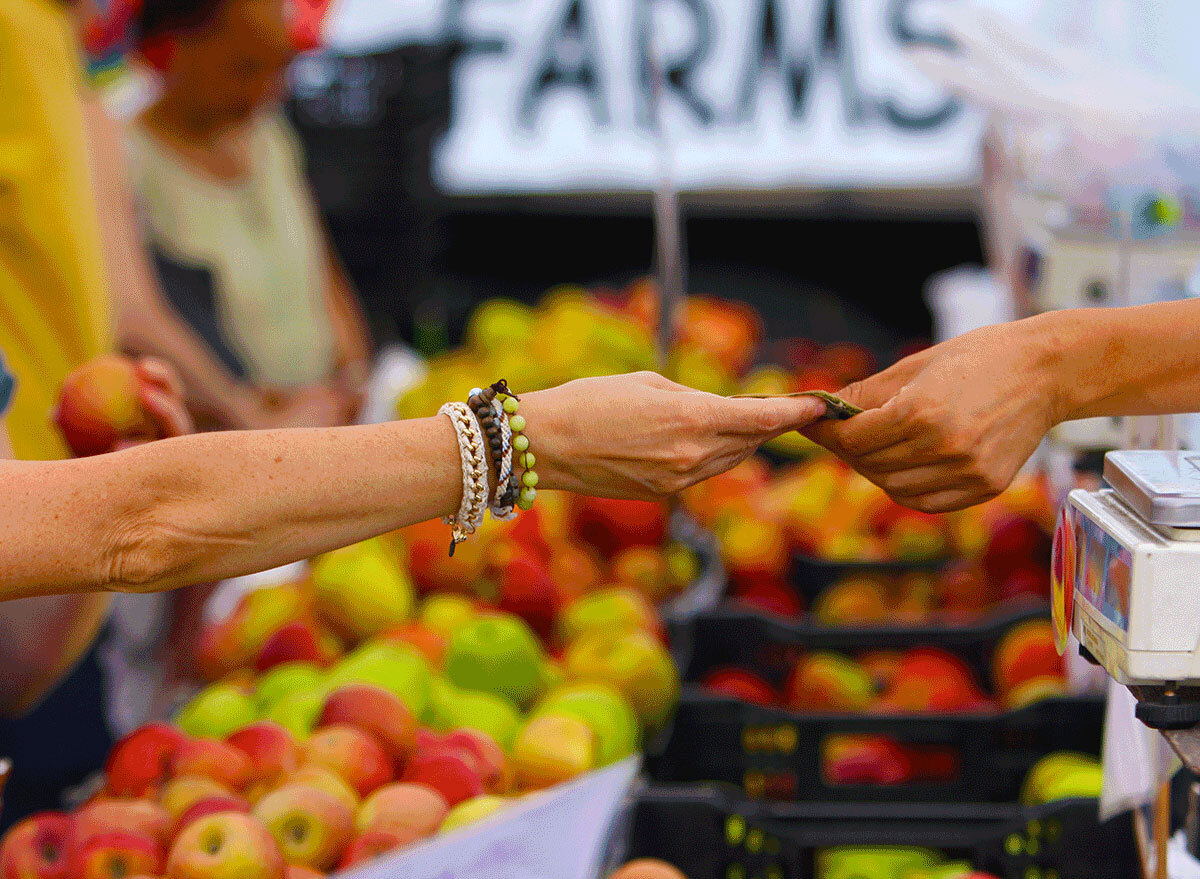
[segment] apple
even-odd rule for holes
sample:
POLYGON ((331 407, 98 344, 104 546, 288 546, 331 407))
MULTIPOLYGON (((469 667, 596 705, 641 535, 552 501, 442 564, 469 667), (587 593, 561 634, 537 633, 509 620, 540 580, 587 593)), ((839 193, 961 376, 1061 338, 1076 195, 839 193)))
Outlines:
POLYGON ((953 712, 978 710, 991 706, 985 696, 980 692, 970 669, 962 659, 944 650, 926 647, 909 650, 901 657, 891 684, 880 700, 879 707, 885 710, 913 712, 953 712))
POLYGON ((177 728, 164 724, 150 724, 139 728, 122 739, 113 747, 106 762, 105 769, 108 790, 116 796, 141 797, 156 788, 169 774, 170 765, 176 751, 186 738, 177 728))
POLYGON ((386 639, 411 646, 420 652, 432 668, 441 670, 444 666, 445 654, 449 640, 423 623, 412 622, 391 629, 382 636, 386 639))
POLYGON ((252 664, 270 637, 282 627, 296 620, 312 618, 313 602, 311 591, 306 584, 289 583, 250 591, 243 595, 226 622, 233 633, 226 636, 227 648, 232 650, 238 659, 235 668, 252 664))
POLYGON ((638 719, 633 709, 618 691, 606 685, 585 683, 566 685, 552 692, 538 706, 534 713, 548 712, 575 717, 589 725, 596 738, 596 767, 603 767, 619 761, 637 752, 640 747, 640 729, 638 719))
POLYGON ((419 749, 408 761, 401 779, 404 782, 427 786, 440 793, 450 807, 484 793, 484 786, 477 761, 472 753, 459 748, 438 747, 432 750, 423 751, 419 749))
POLYGON ((445 747, 462 749, 471 753, 476 759, 477 767, 486 790, 491 793, 505 793, 509 785, 507 757, 504 750, 493 738, 478 730, 469 728, 454 729, 442 738, 441 743, 445 747))
POLYGON ((507 749, 515 738, 521 722, 520 712, 514 704, 504 697, 488 693, 458 689, 447 682, 435 687, 430 724, 441 733, 457 728, 467 728, 479 730, 493 739, 507 749))
POLYGON ((729 697, 747 703, 764 706, 774 706, 779 704, 780 698, 774 687, 759 675, 743 669, 733 668, 718 668, 707 674, 703 680, 703 686, 711 692, 729 697))
POLYGON ((1052 545, 1050 536, 1036 523, 1025 517, 1011 515, 995 523, 981 561, 991 582, 1003 583, 1013 571, 1031 564, 1048 571, 1052 545))
POLYGON ((263 713, 263 719, 276 723, 283 727, 298 739, 304 739, 311 733, 324 703, 324 689, 312 690, 295 692, 283 698, 263 713))
POLYGON ((205 688, 180 711, 177 721, 181 730, 189 736, 222 739, 237 729, 254 721, 257 714, 253 698, 243 688, 227 683, 217 683, 205 688))
POLYGON ((574 531, 585 542, 597 548, 602 556, 610 557, 631 546, 661 546, 666 536, 666 513, 663 505, 651 502, 581 497, 577 497, 574 509, 574 531))
POLYGON ((414 599, 413 586, 406 573, 381 540, 376 538, 333 551, 317 558, 311 567, 319 614, 342 636, 355 641, 375 636, 406 620, 412 614, 414 599))
POLYGON ((303 784, 287 784, 264 796, 254 807, 252 814, 264 824, 274 837, 286 861, 321 871, 328 871, 336 865, 342 853, 353 837, 355 815, 340 799, 319 788, 303 784))
POLYGON ((520 706, 528 705, 538 694, 541 685, 540 670, 543 658, 541 645, 534 634, 522 620, 509 614, 489 613, 480 616, 459 628, 451 638, 446 660, 446 676, 452 683, 461 688, 491 693, 505 697, 520 706))
POLYGON ((656 631, 659 626, 657 614, 643 595, 634 589, 618 587, 601 590, 580 598, 567 607, 558 622, 557 633, 560 641, 566 645, 588 633, 605 632, 620 634, 636 631, 656 631))
POLYGON ((298 770, 285 780, 284 784, 302 784, 320 789, 330 794, 346 805, 352 812, 356 812, 360 805, 360 799, 356 791, 338 774, 324 767, 311 764, 301 766, 298 770))
POLYGON ((237 747, 215 739, 199 738, 186 741, 179 746, 172 761, 171 772, 173 776, 204 776, 212 778, 231 789, 240 791, 251 779, 252 769, 249 757, 237 747))
POLYGON ((568 679, 584 682, 606 683, 621 693, 634 709, 644 728, 654 730, 661 729, 673 712, 678 700, 680 688, 678 673, 671 657, 662 644, 653 636, 643 631, 628 634, 594 633, 577 640, 567 651, 564 666, 568 679))
POLYGON ((573 541, 555 548, 548 562, 548 570, 558 590, 560 599, 572 595, 581 595, 589 593, 599 586, 603 574, 600 562, 591 548, 573 541))
POLYGON ((318 729, 302 744, 302 762, 322 766, 337 773, 349 783, 360 796, 365 796, 393 779, 392 761, 386 749, 375 737, 361 729, 344 724, 335 724, 318 729))
POLYGON ((317 722, 318 728, 340 724, 352 725, 370 733, 387 751, 388 755, 393 761, 402 760, 411 752, 415 742, 417 720, 406 703, 389 690, 370 684, 348 684, 330 693, 317 722))
POLYGON ((208 681, 216 681, 252 662, 255 654, 252 646, 242 639, 242 632, 236 620, 228 618, 211 625, 203 626, 194 653, 194 663, 201 678, 208 681))
POLYGON ((201 799, 188 808, 180 817, 177 823, 176 830, 181 830, 197 819, 210 815, 223 812, 237 812, 249 814, 251 810, 251 802, 240 796, 223 795, 201 799))
POLYGON ((797 617, 803 612, 803 606, 795 590, 779 576, 766 574, 748 574, 743 573, 733 578, 734 585, 733 596, 738 602, 756 609, 786 617, 797 617))
POLYGON ((163 846, 169 841, 173 827, 173 817, 156 802, 146 799, 98 799, 85 804, 74 816, 73 838, 77 840, 85 840, 95 835, 118 830, 132 831, 150 837, 163 846))
POLYGON ((281 664, 292 662, 311 662, 319 666, 330 665, 340 654, 336 640, 332 635, 320 631, 315 622, 308 620, 296 620, 283 625, 268 637, 257 655, 254 665, 257 671, 262 672, 281 664))
POLYGON ((842 713, 866 710, 876 695, 873 678, 859 663, 840 654, 822 651, 808 653, 797 663, 785 686, 785 703, 794 710, 842 713))
POLYGON ((228 812, 206 816, 193 822, 176 837, 167 860, 167 879, 285 879, 285 862, 278 845, 267 828, 251 815, 228 812))
POLYGON ((1001 693, 1001 701, 1006 710, 1013 710, 1048 699, 1061 698, 1068 695, 1067 680, 1062 674, 1028 678, 1012 688, 1001 693))
POLYGON ((71 844, 67 861, 67 873, 73 879, 124 879, 129 875, 138 873, 155 874, 161 870, 163 862, 163 853, 159 842, 151 836, 127 830, 112 830, 77 840, 71 844))
POLYGON ((665 552, 659 547, 642 546, 628 548, 615 557, 612 562, 612 577, 619 585, 633 589, 652 603, 660 602, 671 596, 676 590, 676 583, 668 569, 668 561, 665 552))
POLYGON ((184 813, 198 802, 209 798, 235 796, 235 793, 223 784, 212 778, 204 776, 182 776, 171 779, 163 788, 159 796, 159 803, 172 817, 176 824, 184 813))
POLYGON ((1062 659, 1056 647, 1053 625, 1048 619, 1032 619, 1016 625, 1003 636, 997 646, 992 661, 993 676, 997 692, 1004 694, 1030 679, 1041 677, 1063 677, 1065 673, 1062 659))
POLYGON ((251 784, 274 784, 297 769, 300 763, 300 748, 292 732, 277 723, 263 720, 250 724, 232 733, 226 740, 229 745, 241 751, 249 759, 249 780, 251 784))
POLYGON ((158 433, 140 401, 139 381, 133 360, 122 355, 102 355, 77 368, 66 377, 53 418, 68 445, 77 456, 95 455, 110 451, 122 439, 154 439, 158 433))
POLYGON ((667 862, 655 859, 637 859, 626 864, 611 875, 610 879, 688 879, 685 875, 667 862))
POLYGON ((368 831, 355 838, 347 849, 338 865, 339 871, 343 871, 371 862, 400 847, 404 844, 395 834, 384 831, 368 831))
POLYGON ((414 716, 422 716, 428 702, 432 671, 424 658, 415 648, 384 640, 368 641, 330 668, 325 681, 329 691, 346 684, 355 683, 377 684, 391 691, 408 705, 414 716))
POLYGON ((290 864, 286 866, 285 875, 285 879, 323 879, 325 874, 297 864, 290 864))
POLYGON ((55 812, 40 812, 22 820, 8 831, 0 844, 0 875, 7 879, 72 879, 67 863, 68 851, 72 836, 73 822, 70 816, 55 812))
POLYGON ((260 714, 268 711, 289 695, 322 689, 324 679, 324 674, 320 666, 312 662, 299 661, 279 664, 271 668, 258 678, 255 693, 255 701, 257 710, 260 714))
POLYGON ((396 782, 381 787, 363 802, 356 816, 356 828, 359 833, 386 832, 395 840, 394 847, 432 836, 441 826, 449 810, 448 804, 442 794, 430 787, 419 784, 396 782))
POLYGON ((1027 774, 1021 791, 1021 803, 1031 805, 1072 798, 1094 798, 1099 796, 1103 780, 1103 770, 1099 761, 1091 755, 1064 751, 1050 754, 1040 759, 1027 774))
POLYGON ((482 795, 460 803, 450 811, 441 827, 441 833, 449 833, 487 818, 503 809, 510 801, 503 797, 492 795, 482 795))
POLYGON ((754 574, 776 578, 784 575, 791 561, 791 549, 783 524, 771 520, 749 516, 739 516, 728 521, 720 532, 722 553, 729 572, 736 578, 754 574))
POLYGON ((527 791, 547 788, 586 773, 596 765, 596 736, 589 725, 576 717, 547 711, 537 715, 527 722, 517 737, 511 756, 517 786, 521 790, 527 791))
POLYGON ((516 557, 503 567, 500 575, 498 609, 523 619, 542 640, 550 637, 559 613, 560 597, 559 591, 546 565, 540 560, 527 555, 516 557))
POLYGON ((887 585, 881 578, 867 575, 856 575, 841 580, 823 591, 813 602, 812 610, 814 618, 824 626, 853 626, 886 622, 892 609, 887 594, 887 585))
POLYGON ((476 602, 464 596, 453 594, 436 594, 428 597, 422 602, 419 612, 419 620, 422 625, 448 642, 456 631, 474 618, 478 612, 476 602))

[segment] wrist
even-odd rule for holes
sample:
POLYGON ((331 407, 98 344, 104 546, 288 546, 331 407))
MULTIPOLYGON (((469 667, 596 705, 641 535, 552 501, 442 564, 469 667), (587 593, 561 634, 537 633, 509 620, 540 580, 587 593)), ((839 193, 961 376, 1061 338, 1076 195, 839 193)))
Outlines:
POLYGON ((559 442, 564 434, 557 423, 553 405, 548 405, 547 394, 552 392, 540 391, 520 395, 520 413, 527 419, 524 433, 530 440, 529 450, 536 456, 539 490, 561 490, 572 488, 564 465, 570 451, 562 449, 559 442))
POLYGON ((1020 322, 1028 327, 1033 347, 1033 360, 1035 365, 1036 387, 1031 390, 1049 401, 1052 425, 1086 416, 1087 410, 1106 395, 1103 386, 1104 372, 1095 361, 1094 353, 1097 349, 1097 342, 1103 343, 1102 310, 1072 309, 1047 313, 1020 322))

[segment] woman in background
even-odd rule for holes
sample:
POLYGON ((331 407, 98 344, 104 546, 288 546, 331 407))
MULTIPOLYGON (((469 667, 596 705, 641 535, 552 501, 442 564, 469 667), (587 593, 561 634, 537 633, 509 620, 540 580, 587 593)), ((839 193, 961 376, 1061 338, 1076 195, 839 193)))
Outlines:
POLYGON ((161 74, 161 93, 130 129, 127 142, 131 176, 167 294, 175 306, 232 368, 265 393, 286 399, 295 394, 332 393, 341 401, 343 421, 353 420, 371 353, 359 306, 320 221, 305 177, 301 149, 279 108, 286 72, 295 51, 283 0, 145 0, 138 22, 138 36, 145 55, 161 74))

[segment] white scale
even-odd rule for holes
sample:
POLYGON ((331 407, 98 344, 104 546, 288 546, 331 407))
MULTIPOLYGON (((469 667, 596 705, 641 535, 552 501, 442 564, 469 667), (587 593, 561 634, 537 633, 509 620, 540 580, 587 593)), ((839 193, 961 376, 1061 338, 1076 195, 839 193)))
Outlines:
POLYGON ((1053 574, 1053 614, 1059 649, 1065 651, 1069 631, 1078 639, 1084 656, 1100 664, 1117 681, 1132 688, 1139 699, 1137 716, 1150 727, 1167 730, 1189 729, 1200 723, 1200 452, 1120 451, 1107 454, 1103 476, 1111 489, 1072 491, 1059 516, 1054 543, 1053 574))

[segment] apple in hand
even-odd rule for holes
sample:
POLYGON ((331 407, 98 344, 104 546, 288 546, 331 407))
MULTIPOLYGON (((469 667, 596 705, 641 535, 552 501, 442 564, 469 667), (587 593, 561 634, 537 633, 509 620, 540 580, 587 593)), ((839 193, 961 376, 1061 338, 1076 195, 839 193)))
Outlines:
POLYGON ((537 695, 541 688, 542 648, 535 635, 524 621, 510 614, 488 612, 460 627, 452 636, 446 658, 446 677, 459 688, 492 693, 505 697, 519 706, 528 705, 537 695))
POLYGON ((586 773, 596 765, 596 738, 591 728, 582 720, 565 714, 543 713, 528 721, 517 738, 511 755, 518 789, 529 791, 549 787, 586 773))
POLYGON ((278 845, 268 829, 254 816, 238 813, 218 813, 195 820, 177 836, 169 854, 167 865, 167 879, 285 879, 285 862, 278 845))
POLYGON ((313 786, 302 784, 288 784, 266 795, 254 806, 253 813, 271 832, 288 863, 298 864, 326 872, 335 866, 342 852, 352 839, 354 828, 354 814, 339 798, 313 786))
POLYGON ((134 873, 156 874, 162 869, 163 855, 160 844, 153 838, 144 834, 126 830, 113 830, 73 842, 69 851, 67 874, 73 879, 122 879, 134 873))
POLYGON ((292 733, 279 724, 264 720, 253 723, 234 732, 225 740, 228 744, 242 752, 249 760, 249 780, 251 784, 274 784, 295 771, 300 765, 301 750, 292 733))
POLYGON ((199 738, 186 741, 177 749, 171 765, 171 773, 173 777, 198 776, 211 778, 234 790, 241 790, 252 778, 252 766, 249 758, 243 751, 231 744, 214 739, 199 738))
POLYGON ((134 360, 120 355, 105 355, 94 359, 70 373, 65 380, 53 418, 73 452, 79 456, 101 454, 112 450, 122 439, 155 439, 157 431, 140 400, 139 383, 134 360))
POLYGON ((168 777, 171 763, 178 748, 185 740, 184 734, 173 726, 162 724, 150 724, 136 730, 118 742, 110 752, 105 768, 108 791, 117 796, 141 797, 151 791, 168 777))
POLYGON ((333 725, 348 725, 357 727, 373 736, 387 751, 391 760, 402 760, 413 750, 417 727, 417 720, 408 705, 392 692, 379 686, 370 684, 348 684, 330 693, 317 720, 318 729, 333 725))
POLYGON ((0 875, 7 879, 71 879, 67 862, 72 834, 73 822, 70 816, 55 812, 41 812, 22 820, 8 831, 0 844, 0 875))
POLYGON ((329 769, 344 778, 361 798, 393 779, 392 761, 384 747, 370 734, 358 728, 343 724, 337 724, 319 729, 311 735, 302 747, 302 761, 329 769))
POLYGON ((432 836, 441 826, 449 810, 446 800, 439 792, 430 787, 420 784, 399 782, 386 785, 375 792, 363 802, 356 817, 356 828, 359 833, 386 832, 395 839, 394 847, 432 836))

